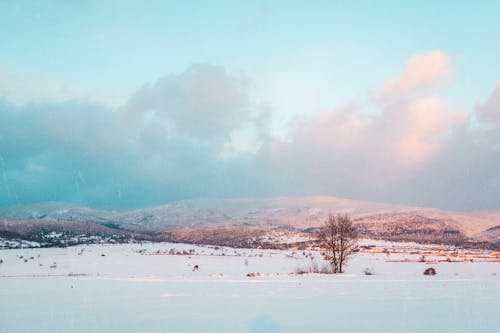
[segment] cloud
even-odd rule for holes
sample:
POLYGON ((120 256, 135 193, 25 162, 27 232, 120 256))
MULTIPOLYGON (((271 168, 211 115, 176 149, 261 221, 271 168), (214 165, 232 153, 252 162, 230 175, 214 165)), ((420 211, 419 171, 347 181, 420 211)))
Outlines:
POLYGON ((417 54, 411 57, 408 61, 405 69, 403 73, 397 77, 386 81, 382 86, 380 94, 383 99, 391 99, 405 97, 430 88, 436 88, 444 86, 452 80, 453 68, 451 58, 443 52, 439 51, 432 51, 430 52, 417 54))
MULTIPOLYGON (((368 106, 357 101, 313 115, 298 118, 288 138, 273 136, 269 129, 273 110, 251 94, 251 81, 245 75, 228 71, 223 67, 204 64, 192 66, 183 72, 166 75, 137 91, 122 107, 112 107, 84 100, 0 102, 0 203, 5 204, 50 200, 78 202, 91 205, 132 207, 147 206, 185 198, 202 197, 240 197, 319 194, 458 209, 498 208, 497 198, 500 194, 500 126, 473 127, 469 113, 438 95, 441 83, 448 77, 448 70, 434 70, 418 77, 416 68, 448 58, 442 51, 411 57, 405 72, 380 84, 379 94, 373 97, 368 106)), ((479 121, 498 125, 498 101, 500 88, 496 87, 489 98, 476 108, 479 121)))
POLYGON ((280 147, 288 145, 297 149, 289 149, 290 155, 284 160, 307 156, 306 161, 322 161, 326 178, 329 170, 336 175, 349 175, 351 183, 362 182, 368 184, 377 184, 398 181, 416 172, 440 153, 452 138, 455 131, 465 125, 468 120, 467 113, 451 105, 436 96, 418 94, 434 87, 452 74, 451 61, 447 55, 439 51, 411 56, 404 72, 395 78, 385 81, 378 96, 374 96, 372 104, 379 111, 375 113, 364 112, 363 108, 353 103, 344 107, 323 112, 298 122, 295 132, 289 143, 281 143, 280 147))
POLYGON ((239 128, 242 124, 251 119, 252 113, 247 92, 249 81, 244 75, 228 74, 223 67, 204 64, 200 64, 192 66, 179 75, 173 74, 162 77, 151 86, 146 86, 141 89, 131 98, 126 107, 127 112, 134 119, 147 116, 148 121, 161 121, 167 127, 179 134, 201 139, 228 138, 230 132, 239 128))
POLYGON ((70 99, 82 94, 79 88, 58 82, 51 78, 15 70, 3 67, 0 67, 0 98, 4 99, 17 104, 21 104, 30 101, 36 100, 43 101, 43 100, 60 101, 70 99))
POLYGON ((480 104, 476 109, 476 111, 480 120, 492 123, 500 123, 500 84, 497 84, 496 86, 487 100, 484 104, 480 104))
POLYGON ((413 177, 432 163, 453 139, 454 134, 467 122, 467 117, 459 113, 445 102, 435 97, 425 97, 405 103, 383 108, 379 114, 365 114, 361 107, 354 104, 342 108, 324 112, 299 122, 292 138, 288 141, 275 140, 269 143, 267 149, 261 152, 266 170, 275 170, 275 175, 281 175, 288 178, 290 184, 305 189, 310 193, 340 193, 339 195, 377 199, 375 194, 379 187, 397 184, 413 177))
POLYGON ((262 108, 251 104, 247 89, 249 82, 243 75, 230 74, 222 67, 207 65, 196 65, 179 74, 172 74, 162 77, 154 85, 142 87, 124 106, 115 108, 82 100, 25 102, 21 104, 4 101, 0 103, 0 202, 7 204, 31 201, 60 200, 102 205, 139 206, 163 203, 174 199, 225 194, 237 188, 239 182, 225 179, 229 166, 238 164, 239 154, 254 154, 258 149, 263 132, 257 128, 264 118, 262 108))
POLYGON ((375 129, 383 139, 385 150, 390 153, 390 160, 399 167, 401 172, 419 167, 440 153, 446 144, 453 138, 454 132, 469 120, 466 113, 449 105, 445 100, 432 96, 412 100, 406 103, 394 105, 384 108, 375 129))
MULTIPOLYGON (((352 103, 346 106, 326 111, 299 121, 290 140, 273 140, 262 150, 260 159, 266 170, 272 170, 274 175, 282 179, 276 183, 293 193, 295 187, 309 194, 326 193, 348 197, 446 207, 461 209, 485 205, 476 200, 465 199, 457 193, 447 193, 445 185, 431 195, 432 188, 445 183, 450 188, 456 188, 452 181, 458 179, 457 174, 473 170, 478 174, 480 167, 473 162, 494 156, 488 147, 484 147, 480 141, 485 138, 485 133, 471 132, 469 113, 433 94, 434 80, 422 79, 418 84, 406 85, 403 99, 401 94, 392 96, 380 94, 374 97, 371 108, 376 108, 378 112, 366 112, 363 105, 352 103), (468 149, 482 152, 480 156, 473 156, 468 149)), ((488 180, 498 176, 489 174, 461 181, 466 188, 477 188, 476 179, 481 179, 481 184, 488 184, 488 180)), ((403 74, 388 82, 405 81, 415 69, 407 69, 403 74)), ((411 65, 420 61, 409 61, 411 65)), ((437 80, 442 76, 434 75, 437 80)), ((496 160, 493 165, 500 165, 496 160)))
POLYGON ((90 89, 84 86, 61 80, 56 77, 42 73, 31 72, 0 66, 0 100, 4 100, 17 105, 36 102, 39 103, 45 103, 64 102, 74 100, 79 100, 115 106, 119 104, 122 97, 117 95, 110 95, 110 90, 105 93, 96 89, 90 89))

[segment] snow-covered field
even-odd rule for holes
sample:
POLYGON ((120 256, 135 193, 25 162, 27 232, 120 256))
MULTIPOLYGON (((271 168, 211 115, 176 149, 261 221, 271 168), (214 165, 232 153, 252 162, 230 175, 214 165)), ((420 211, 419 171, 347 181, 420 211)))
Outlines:
POLYGON ((500 262, 443 262, 431 265, 418 262, 393 262, 402 259, 418 260, 418 255, 360 253, 350 263, 344 275, 295 274, 298 268, 308 269, 314 261, 321 267, 323 263, 318 253, 265 250, 230 249, 165 243, 159 244, 89 245, 63 248, 0 250, 0 333, 32 332, 229 332, 498 332, 500 325, 500 262), (422 271, 431 266, 437 269, 437 276, 424 276, 422 271), (368 276, 362 272, 368 268, 376 274, 368 276), (247 273, 255 273, 256 277, 247 277, 247 273))

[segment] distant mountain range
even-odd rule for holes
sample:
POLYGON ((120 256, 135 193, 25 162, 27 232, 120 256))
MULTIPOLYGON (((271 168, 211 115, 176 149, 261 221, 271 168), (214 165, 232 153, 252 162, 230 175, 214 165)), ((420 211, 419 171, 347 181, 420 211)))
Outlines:
POLYGON ((454 243, 470 241, 492 243, 500 243, 500 211, 464 213, 428 208, 424 208, 345 199, 325 196, 261 199, 203 199, 178 201, 150 208, 130 210, 98 209, 71 204, 55 202, 50 202, 4 207, 0 208, 0 220, 9 221, 32 221, 87 222, 110 228, 139 232, 161 232, 166 230, 221 227, 282 228, 304 231, 318 227, 329 214, 346 213, 350 215, 362 233, 368 237, 396 240, 404 240, 434 242, 448 241, 454 243))

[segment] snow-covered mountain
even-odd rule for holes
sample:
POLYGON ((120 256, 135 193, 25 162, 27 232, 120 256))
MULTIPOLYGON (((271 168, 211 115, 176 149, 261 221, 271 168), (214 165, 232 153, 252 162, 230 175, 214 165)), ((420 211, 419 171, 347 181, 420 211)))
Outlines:
POLYGON ((364 227, 373 230, 394 228, 404 226, 415 229, 422 228, 440 228, 445 232, 457 232, 466 237, 478 237, 482 239, 491 239, 488 229, 500 226, 500 212, 461 213, 429 208, 423 208, 354 200, 325 196, 260 199, 203 199, 178 201, 155 207, 131 210, 99 209, 64 203, 51 202, 21 205, 0 208, 0 219, 13 220, 40 220, 93 222, 105 225, 114 225, 131 230, 159 230, 171 228, 228 225, 239 226, 288 226, 298 228, 306 228, 318 226, 328 214, 347 213, 352 216, 353 220, 364 227))
POLYGON ((66 203, 52 202, 19 205, 0 208, 0 218, 16 220, 29 220, 84 221, 102 223, 113 223, 134 228, 161 228, 179 226, 193 226, 219 224, 263 224, 305 226, 319 222, 329 214, 342 212, 354 215, 378 212, 387 212, 411 209, 408 207, 330 197, 317 197, 258 199, 202 199, 178 201, 155 207, 132 210, 98 209, 66 203))

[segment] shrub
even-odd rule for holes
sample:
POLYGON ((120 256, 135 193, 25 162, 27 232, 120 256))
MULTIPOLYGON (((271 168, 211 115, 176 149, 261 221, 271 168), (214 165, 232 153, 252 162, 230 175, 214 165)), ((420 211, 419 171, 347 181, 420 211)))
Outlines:
POLYGON ((334 273, 330 265, 326 264, 321 267, 320 268, 318 264, 316 261, 312 261, 309 267, 307 268, 301 267, 297 267, 295 270, 295 274, 300 275, 312 273, 325 274, 330 274, 334 273))
POLYGON ((434 268, 430 267, 431 268, 427 268, 424 272, 423 274, 426 275, 436 275, 436 270, 434 268))

